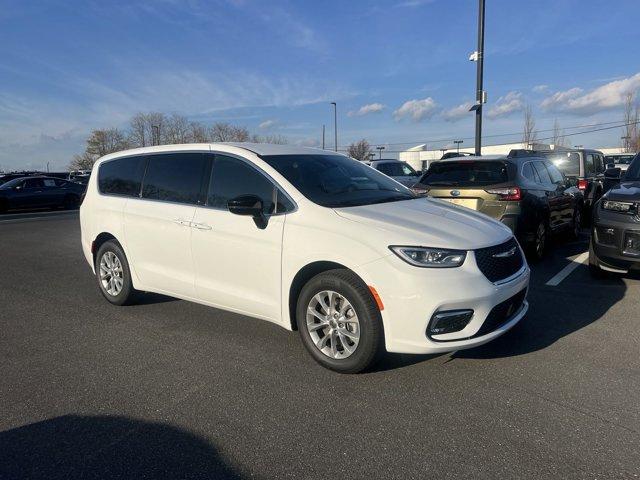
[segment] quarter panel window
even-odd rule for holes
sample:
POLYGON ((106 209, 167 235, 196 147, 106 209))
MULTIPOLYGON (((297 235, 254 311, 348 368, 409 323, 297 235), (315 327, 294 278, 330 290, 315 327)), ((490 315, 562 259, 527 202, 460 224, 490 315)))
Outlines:
POLYGON ((549 163, 545 163, 545 165, 550 175, 551 179, 554 184, 562 184, 564 183, 564 179, 562 174, 556 167, 549 163))
POLYGON ((585 176, 590 176, 594 174, 595 172, 595 162, 594 155, 589 153, 586 157, 585 164, 585 176))
POLYGON ((551 185, 552 181, 550 176, 543 162, 538 161, 532 162, 533 166, 539 177, 542 184, 547 185, 551 185))
POLYGON ((141 156, 121 158, 105 162, 100 165, 98 175, 98 185, 101 193, 136 197, 139 196, 145 163, 145 157, 141 156))
POLYGON ((142 197, 148 199, 190 204, 197 204, 200 197, 200 193, 207 162, 207 156, 200 153, 172 153, 150 156, 144 181, 142 197))
MULTIPOLYGON (((275 186, 267 177, 245 162, 236 158, 223 155, 216 155, 212 170, 207 202, 208 206, 220 209, 227 209, 227 201, 241 195, 255 195, 262 199, 265 214, 276 213, 276 203, 277 191, 275 186)), ((280 193, 278 207, 286 210, 285 196, 280 193)))

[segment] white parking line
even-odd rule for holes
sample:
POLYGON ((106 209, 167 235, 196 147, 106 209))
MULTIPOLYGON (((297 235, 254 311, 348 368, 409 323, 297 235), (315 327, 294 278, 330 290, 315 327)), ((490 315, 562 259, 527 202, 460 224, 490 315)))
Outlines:
POLYGON ((583 253, 573 258, 570 263, 566 266, 546 283, 547 286, 557 286, 567 277, 580 265, 584 263, 588 259, 589 253, 584 251, 583 253))

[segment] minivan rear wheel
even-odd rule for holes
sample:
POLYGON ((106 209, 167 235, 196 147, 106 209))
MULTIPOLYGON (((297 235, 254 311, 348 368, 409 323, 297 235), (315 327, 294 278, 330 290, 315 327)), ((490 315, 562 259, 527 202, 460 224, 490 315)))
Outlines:
POLYGON ((114 240, 110 240, 101 245, 97 253, 95 263, 96 278, 101 292, 106 299, 112 304, 120 306, 130 304, 134 302, 138 292, 133 287, 129 265, 123 250, 119 244, 114 240))
POLYGON ((357 275, 347 269, 335 269, 315 275, 303 288, 297 300, 296 319, 298 328, 303 344, 315 360, 323 366, 332 370, 343 373, 358 373, 372 366, 384 350, 382 320, 377 304, 368 288, 357 275))

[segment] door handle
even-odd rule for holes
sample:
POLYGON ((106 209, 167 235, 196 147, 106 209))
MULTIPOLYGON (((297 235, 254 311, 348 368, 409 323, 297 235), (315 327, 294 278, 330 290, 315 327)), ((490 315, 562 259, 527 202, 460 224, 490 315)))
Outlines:
POLYGON ((191 222, 191 226, 197 229, 202 230, 212 230, 212 228, 210 225, 202 223, 191 222))
POLYGON ((190 222, 186 220, 180 219, 176 219, 172 222, 182 226, 190 226, 191 222, 190 222))

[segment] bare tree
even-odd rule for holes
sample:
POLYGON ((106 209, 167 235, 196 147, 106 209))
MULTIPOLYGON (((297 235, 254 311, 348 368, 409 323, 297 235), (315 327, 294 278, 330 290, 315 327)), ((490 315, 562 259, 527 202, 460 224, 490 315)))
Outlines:
POLYGON ((129 144, 125 134, 117 128, 109 128, 111 129, 99 130, 93 130, 86 142, 86 153, 87 153, 95 157, 99 157, 122 150, 129 148, 129 144))
POLYGON ((189 129, 191 140, 195 143, 204 143, 209 142, 209 136, 206 127, 202 124, 198 122, 191 122, 189 125, 189 129))
POLYGON ((164 144, 181 144, 193 142, 191 125, 188 119, 180 115, 174 114, 167 118, 166 117, 165 128, 165 133, 164 144))
POLYGON ((526 105, 524 112, 524 119, 523 138, 522 142, 528 149, 536 141, 537 137, 535 130, 535 121, 532 109, 530 105, 526 105))
POLYGON ((564 147, 566 143, 566 138, 564 134, 564 130, 561 128, 557 118, 554 121, 553 128, 552 139, 551 143, 556 147, 564 147))
POLYGON ((348 155, 353 158, 361 161, 368 160, 370 155, 372 152, 371 147, 369 143, 366 139, 362 139, 358 141, 349 145, 347 152, 348 155))
POLYGON ((98 157, 91 154, 85 151, 85 152, 79 155, 75 155, 70 163, 69 162, 68 168, 71 170, 88 170, 92 169, 93 165, 98 157))
POLYGON ((150 112, 148 113, 139 113, 134 116, 130 123, 130 131, 129 140, 131 145, 135 147, 144 147, 156 144, 162 144, 166 143, 166 117, 163 113, 157 112, 150 112))
POLYGON ((211 141, 216 142, 245 142, 249 141, 251 137, 249 132, 246 127, 235 126, 225 122, 217 122, 211 126, 210 133, 211 141))
POLYGON ((628 93, 625 98, 624 109, 624 123, 622 141, 625 152, 635 152, 640 149, 640 131, 638 126, 638 122, 640 119, 640 110, 639 105, 635 102, 635 98, 632 93, 628 93))

